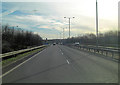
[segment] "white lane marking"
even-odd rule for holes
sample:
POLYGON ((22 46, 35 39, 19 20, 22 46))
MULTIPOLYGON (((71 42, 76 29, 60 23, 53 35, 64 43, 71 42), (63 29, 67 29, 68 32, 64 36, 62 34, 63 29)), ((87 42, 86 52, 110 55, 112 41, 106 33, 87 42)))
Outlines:
POLYGON ((66 60, 68 64, 70 64, 68 60, 66 60))
POLYGON ((63 53, 62 54, 63 56, 63 53))
POLYGON ((38 55, 44 51, 44 50, 36 54, 30 58, 21 63, 13 68, 7 72, 1 75, 0 74, 0 78, 1 78, 8 74, 14 70, 19 67, 25 63, 38 55))

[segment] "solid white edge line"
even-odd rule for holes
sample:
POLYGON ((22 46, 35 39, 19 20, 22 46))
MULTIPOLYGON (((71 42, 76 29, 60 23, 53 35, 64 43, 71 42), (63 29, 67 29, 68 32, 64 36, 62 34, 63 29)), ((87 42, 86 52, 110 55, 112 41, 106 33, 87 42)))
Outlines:
MULTIPOLYGON (((14 61, 11 63, 5 66, 2 66, 2 68, 8 67, 7 66, 12 64, 18 61, 27 57, 27 56, 24 57, 19 59, 15 61, 14 61)), ((44 50, 46 50, 45 48, 44 50)))
POLYGON ((66 60, 68 64, 70 64, 68 60, 66 60))
POLYGON ((0 76, 0 78, 1 78, 8 74, 14 70, 19 67, 25 63, 38 55, 44 51, 45 49, 44 50, 36 54, 30 58, 21 63, 10 70, 0 76))

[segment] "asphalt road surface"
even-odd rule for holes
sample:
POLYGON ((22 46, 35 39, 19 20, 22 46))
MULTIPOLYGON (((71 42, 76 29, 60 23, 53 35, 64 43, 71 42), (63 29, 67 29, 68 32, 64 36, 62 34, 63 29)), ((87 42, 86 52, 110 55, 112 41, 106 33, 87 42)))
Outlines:
POLYGON ((58 45, 54 45, 47 48, 41 52, 37 55, 30 59, 26 62, 23 64, 22 64, 16 68, 12 71, 7 73, 8 74, 3 77, 3 83, 117 83, 118 81, 118 63, 114 61, 108 60, 104 58, 99 57, 95 55, 80 51, 66 46, 58 45))

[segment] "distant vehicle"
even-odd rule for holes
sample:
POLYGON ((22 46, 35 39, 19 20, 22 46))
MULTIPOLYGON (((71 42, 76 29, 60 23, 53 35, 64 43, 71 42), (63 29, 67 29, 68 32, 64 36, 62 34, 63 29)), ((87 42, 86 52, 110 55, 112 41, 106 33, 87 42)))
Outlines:
POLYGON ((53 43, 53 45, 56 45, 56 43, 53 43))
POLYGON ((63 43, 60 43, 60 45, 63 45, 63 43))
POLYGON ((80 45, 80 43, 79 42, 75 42, 74 45, 80 45))

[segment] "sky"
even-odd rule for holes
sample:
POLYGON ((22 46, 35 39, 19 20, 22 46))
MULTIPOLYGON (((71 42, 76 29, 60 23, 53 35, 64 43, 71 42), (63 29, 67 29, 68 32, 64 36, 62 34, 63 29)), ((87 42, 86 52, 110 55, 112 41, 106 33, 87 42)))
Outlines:
MULTIPOLYGON (((58 38, 62 38, 63 34, 63 27, 65 30, 64 29, 65 37, 66 39, 69 35, 68 34, 68 25, 69 27, 68 19, 70 16, 71 20, 71 36, 76 37, 74 36, 82 35, 88 33, 95 33, 96 31, 96 24, 95 26, 96 20, 95 22, 96 16, 96 0, 69 0, 63 0, 59 1, 55 0, 35 0, 16 0, 6 0, 2 1, 2 13, 0 12, 2 15, 2 23, 4 24, 8 24, 11 26, 17 26, 25 30, 33 31, 35 34, 39 34, 42 38, 54 39, 58 38), (66 17, 68 18, 63 18, 66 17), (76 18, 71 18, 74 17, 76 18)), ((98 0, 98 8, 99 26, 99 33, 102 33, 113 30, 118 30, 118 1, 120 0, 98 0)))

